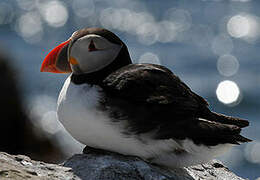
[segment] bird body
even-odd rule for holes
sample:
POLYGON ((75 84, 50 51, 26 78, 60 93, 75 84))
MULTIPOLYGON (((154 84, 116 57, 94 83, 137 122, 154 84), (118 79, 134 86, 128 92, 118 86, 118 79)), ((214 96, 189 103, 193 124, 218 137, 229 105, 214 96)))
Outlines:
MULTIPOLYGON (((94 148, 107 150, 127 155, 137 156, 155 163, 170 167, 181 167, 206 162, 231 147, 231 145, 225 144, 209 147, 202 145, 197 145, 188 139, 178 141, 171 139, 154 139, 153 137, 155 132, 150 132, 138 134, 128 132, 128 134, 125 132, 129 126, 126 121, 114 121, 109 117, 109 113, 98 108, 100 102, 103 95, 101 86, 92 86, 87 84, 77 85, 71 82, 71 77, 68 77, 61 91, 58 101, 58 109, 57 111, 59 119, 73 137, 82 143, 94 148)), ((174 121, 174 117, 170 117, 174 121)))
POLYGON ((138 156, 148 161, 171 168, 187 166, 206 162, 229 149, 232 145, 251 141, 240 135, 241 128, 248 126, 248 121, 212 112, 208 108, 208 103, 200 96, 196 94, 173 73, 165 67, 152 64, 132 64, 126 45, 112 32, 97 28, 88 28, 75 32, 70 39, 53 50, 46 58, 42 67, 42 71, 61 72, 73 72, 66 80, 59 97, 57 114, 58 118, 73 137, 82 143, 93 148, 103 149, 127 155, 138 156))

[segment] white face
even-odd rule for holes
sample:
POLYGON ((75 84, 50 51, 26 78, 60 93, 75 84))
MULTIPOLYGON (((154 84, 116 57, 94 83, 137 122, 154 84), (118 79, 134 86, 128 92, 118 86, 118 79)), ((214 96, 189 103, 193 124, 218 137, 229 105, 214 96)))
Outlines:
POLYGON ((77 74, 85 73, 89 73, 97 71, 103 68, 108 65, 116 58, 122 47, 122 45, 115 44, 102 37, 98 35, 90 34, 92 35, 87 35, 78 39, 71 45, 70 50, 68 53, 69 61, 71 65, 72 71, 77 74))

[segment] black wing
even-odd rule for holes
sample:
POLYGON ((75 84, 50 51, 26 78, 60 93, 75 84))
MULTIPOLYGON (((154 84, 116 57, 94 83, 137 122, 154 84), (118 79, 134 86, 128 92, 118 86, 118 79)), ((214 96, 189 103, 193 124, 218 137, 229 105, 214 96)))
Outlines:
POLYGON ((122 68, 108 76, 103 82, 102 86, 104 95, 101 102, 101 106, 104 110, 109 112, 110 116, 116 121, 122 121, 127 120, 128 128, 125 132, 139 134, 152 131, 156 132, 154 138, 163 139, 173 138, 181 140, 187 138, 193 139, 194 142, 198 144, 215 145, 219 143, 232 143, 245 142, 249 140, 239 135, 241 128, 248 125, 248 121, 237 118, 228 117, 223 115, 212 112, 208 109, 208 104, 203 98, 192 92, 190 88, 186 85, 168 69, 162 66, 149 64, 132 64, 122 68))

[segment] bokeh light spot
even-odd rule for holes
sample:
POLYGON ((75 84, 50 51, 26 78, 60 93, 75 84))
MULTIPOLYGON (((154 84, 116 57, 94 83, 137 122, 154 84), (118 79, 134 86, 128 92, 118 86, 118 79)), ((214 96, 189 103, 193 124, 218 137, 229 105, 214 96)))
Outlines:
POLYGON ((20 17, 18 21, 16 30, 20 36, 24 37, 23 38, 26 42, 33 43, 40 42, 42 39, 43 30, 42 23, 40 15, 36 12, 28 12, 20 17))
POLYGON ((240 93, 240 92, 239 88, 235 82, 228 80, 226 80, 219 83, 217 88, 216 90, 216 94, 219 101, 225 104, 229 104, 234 103, 238 100, 240 93))
POLYGON ((55 27, 60 27, 65 25, 68 19, 68 11, 64 4, 59 1, 51 1, 43 5, 43 15, 44 19, 50 26, 55 27))
POLYGON ((220 56, 217 62, 217 68, 220 74, 224 76, 231 76, 237 73, 237 72, 239 68, 239 63, 236 57, 228 54, 225 55, 221 56, 220 56))
POLYGON ((247 36, 240 37, 244 40, 250 43, 254 43, 258 38, 259 40, 260 34, 260 19, 259 17, 254 15, 247 14, 243 16, 248 20, 249 27, 249 30, 247 34, 245 35, 247 36))
POLYGON ((150 45, 154 44, 157 40, 158 36, 158 31, 156 23, 150 22, 151 23, 146 23, 140 26, 139 27, 137 30, 138 38, 139 42, 145 45, 150 45))
POLYGON ((248 35, 248 34, 250 30, 250 25, 248 20, 247 17, 241 15, 237 15, 230 18, 230 19, 227 24, 227 30, 230 35, 236 38, 244 37, 244 36, 248 35))
POLYGON ((113 8, 108 8, 106 9, 105 9, 101 12, 100 19, 101 24, 106 28, 111 29, 111 28, 115 29, 119 29, 121 26, 123 22, 124 16, 121 16, 123 15, 119 13, 122 11, 116 10, 113 8))
POLYGON ((147 63, 158 64, 160 65, 161 63, 158 56, 155 54, 150 52, 146 52, 148 53, 144 53, 143 56, 142 54, 138 61, 140 63, 147 63))
POLYGON ((163 21, 162 21, 158 23, 158 41, 163 43, 170 42, 174 41, 176 38, 178 32, 176 31, 178 30, 176 26, 173 22, 169 21, 165 21, 167 20, 163 21))

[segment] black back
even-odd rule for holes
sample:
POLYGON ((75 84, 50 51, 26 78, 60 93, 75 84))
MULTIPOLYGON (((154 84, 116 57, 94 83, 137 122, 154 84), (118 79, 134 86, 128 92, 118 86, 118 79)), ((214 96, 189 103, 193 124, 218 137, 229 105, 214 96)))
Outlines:
POLYGON ((236 144, 240 142, 245 142, 249 140, 239 135, 241 130, 240 127, 231 123, 224 124, 217 122, 218 120, 208 108, 208 103, 201 97, 192 92, 190 88, 185 85, 182 81, 169 70, 162 66, 150 64, 131 64, 118 70, 106 77, 100 85, 103 89, 103 97, 100 103, 100 108, 104 111, 108 112, 111 118, 115 121, 127 121, 125 129, 125 134, 140 134, 150 132, 154 132, 154 139, 167 139, 172 138, 176 140, 183 140, 187 138, 192 139, 196 144, 215 145, 222 143, 231 143, 236 144))

